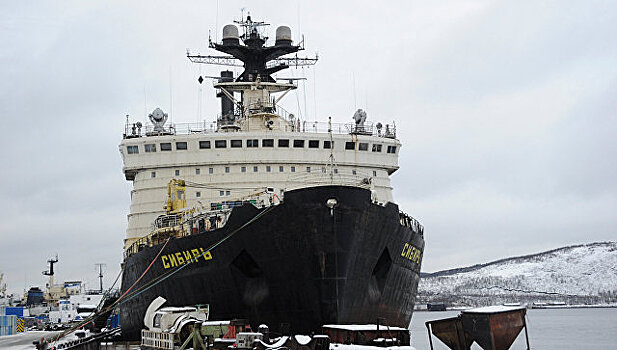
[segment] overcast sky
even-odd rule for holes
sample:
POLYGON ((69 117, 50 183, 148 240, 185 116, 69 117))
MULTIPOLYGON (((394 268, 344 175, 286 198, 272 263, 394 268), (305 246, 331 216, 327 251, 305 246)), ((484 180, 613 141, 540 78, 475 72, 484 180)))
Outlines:
POLYGON ((305 55, 319 54, 319 63, 312 68, 286 70, 278 75, 308 77, 303 89, 286 97, 284 107, 311 120, 350 122, 355 108, 365 108, 370 121, 395 122, 401 143, 400 170, 393 175, 394 195, 401 208, 424 223, 426 244, 422 270, 429 272, 580 243, 617 239, 617 3, 613 1, 287 1, 256 1, 13 1, 0 4, 0 113, 3 142, 0 199, 0 269, 10 290, 19 293, 33 285, 44 287, 46 259, 58 253, 57 281, 83 279, 92 288, 98 286, 94 263, 107 263, 105 286, 109 286, 119 270, 132 184, 124 180, 119 149, 126 114, 138 120, 157 106, 171 112, 173 122, 213 121, 219 105, 209 81, 200 88, 196 80, 199 75, 217 75, 220 67, 192 65, 185 57, 187 48, 206 55, 209 30, 215 40, 223 25, 239 18, 243 7, 256 19, 271 23, 270 36, 279 24, 290 25, 295 41, 305 34, 305 55))

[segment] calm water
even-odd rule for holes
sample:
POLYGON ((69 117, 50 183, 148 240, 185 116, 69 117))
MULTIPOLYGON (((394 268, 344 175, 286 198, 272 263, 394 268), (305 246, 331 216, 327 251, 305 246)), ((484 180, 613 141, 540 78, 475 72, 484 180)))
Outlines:
MULTIPOLYGON (((606 308, 604 309, 560 309, 552 310, 532 309, 527 311, 527 320, 530 349, 548 349, 571 350, 591 349, 595 350, 612 349, 617 349, 617 308, 606 308)), ((459 312, 452 311, 440 312, 422 312, 416 311, 413 315, 411 328, 412 340, 412 345, 418 350, 430 349, 425 321, 457 316, 459 312)), ((511 349, 526 349, 524 329, 519 335, 511 349)), ((442 342, 433 336, 434 349, 448 349, 442 342)), ((482 349, 474 343, 471 349, 482 349)))

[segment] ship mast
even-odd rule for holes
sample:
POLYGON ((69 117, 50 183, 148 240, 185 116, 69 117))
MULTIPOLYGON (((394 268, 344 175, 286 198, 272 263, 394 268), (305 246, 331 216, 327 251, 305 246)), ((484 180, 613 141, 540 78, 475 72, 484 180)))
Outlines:
POLYGON ((48 270, 42 271, 43 275, 49 276, 49 287, 47 288, 51 288, 54 284, 54 264, 56 264, 59 260, 58 261, 58 257, 56 254, 55 258, 51 258, 47 261, 49 265, 49 266, 48 270))
POLYGON ((245 20, 233 22, 243 27, 244 33, 240 36, 236 25, 230 24, 223 27, 223 38, 221 43, 213 42, 209 37, 209 47, 232 56, 200 55, 192 55, 187 52, 187 57, 194 63, 211 64, 229 66, 243 66, 246 70, 236 78, 236 82, 247 81, 255 81, 258 77, 263 82, 277 82, 270 75, 292 66, 307 66, 316 64, 318 57, 312 58, 304 58, 294 57, 280 58, 282 56, 304 50, 303 41, 298 45, 292 44, 290 27, 284 26, 277 27, 275 46, 265 46, 268 39, 263 33, 261 28, 270 25, 264 22, 254 22, 249 14, 245 20))
MULTIPOLYGON (((267 46, 268 37, 263 34, 263 27, 270 25, 264 22, 253 21, 249 13, 246 19, 223 26, 223 39, 219 44, 209 39, 209 47, 226 55, 193 55, 186 53, 189 60, 194 63, 213 64, 227 66, 241 66, 245 69, 239 76, 234 77, 232 72, 223 70, 214 85, 218 90, 217 97, 221 97, 221 115, 219 119, 219 124, 231 126, 237 118, 250 117, 257 114, 272 113, 276 112, 276 105, 281 98, 290 91, 297 88, 292 79, 282 79, 286 83, 279 83, 271 76, 277 72, 292 66, 303 66, 314 65, 319 58, 281 57, 304 49, 303 42, 297 45, 292 44, 291 29, 286 26, 279 26, 276 30, 275 45, 267 46), (277 98, 270 97, 274 93, 283 93, 277 98), (239 34, 238 26, 242 27, 243 35, 239 34), (240 99, 236 98, 235 93, 239 93, 240 99)), ((204 81, 200 76, 199 82, 204 81)))
POLYGON ((95 267, 98 268, 99 275, 98 276, 100 284, 100 288, 99 288, 101 295, 103 292, 103 270, 105 266, 106 268, 106 264, 102 263, 97 263, 96 262, 95 267))

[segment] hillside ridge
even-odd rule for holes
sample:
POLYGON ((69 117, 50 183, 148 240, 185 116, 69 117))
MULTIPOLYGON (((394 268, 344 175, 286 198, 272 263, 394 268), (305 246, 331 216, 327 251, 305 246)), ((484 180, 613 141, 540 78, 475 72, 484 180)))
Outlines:
POLYGON ((617 245, 617 242, 613 241, 605 241, 603 242, 597 242, 571 245, 553 249, 546 251, 524 255, 504 258, 485 263, 475 264, 470 266, 450 269, 433 272, 429 273, 425 272, 421 272, 421 278, 435 277, 444 276, 474 271, 487 266, 496 265, 509 261, 526 260, 548 255, 576 248, 585 247, 593 247, 607 245, 617 245))
POLYGON ((565 246, 543 252, 500 259, 486 263, 429 273, 422 274, 418 289, 418 304, 433 302, 445 302, 451 305, 478 306, 512 302, 528 303, 556 301, 579 304, 617 303, 617 241, 607 241, 565 246))

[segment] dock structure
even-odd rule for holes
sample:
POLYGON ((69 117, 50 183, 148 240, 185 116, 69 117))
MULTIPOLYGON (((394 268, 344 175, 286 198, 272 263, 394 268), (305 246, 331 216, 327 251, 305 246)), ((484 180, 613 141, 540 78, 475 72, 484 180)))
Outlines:
POLYGON ((406 346, 410 345, 409 329, 405 328, 389 326, 377 323, 378 324, 350 324, 346 325, 338 324, 324 325, 322 328, 322 334, 329 336, 333 343, 348 344, 382 346, 406 346))

